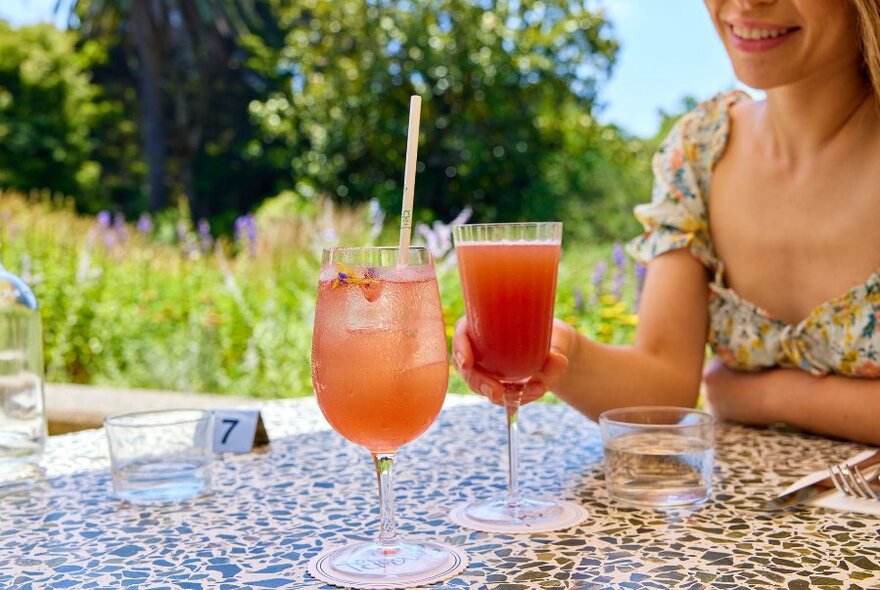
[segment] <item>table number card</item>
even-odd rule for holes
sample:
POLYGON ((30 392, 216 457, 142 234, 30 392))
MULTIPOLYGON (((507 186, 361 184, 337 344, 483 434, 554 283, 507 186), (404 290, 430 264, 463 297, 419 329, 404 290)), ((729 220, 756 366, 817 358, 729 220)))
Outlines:
POLYGON ((214 427, 213 448, 214 452, 226 452, 243 453, 250 452, 254 447, 264 445, 269 443, 268 435, 259 410, 219 409, 213 410, 214 418, 214 427))

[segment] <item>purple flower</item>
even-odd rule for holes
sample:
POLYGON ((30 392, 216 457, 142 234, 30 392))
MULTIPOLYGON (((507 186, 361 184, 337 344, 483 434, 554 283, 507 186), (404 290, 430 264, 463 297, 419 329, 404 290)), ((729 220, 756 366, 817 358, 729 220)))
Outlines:
POLYGON ((624 278, 624 274, 619 271, 615 273, 613 278, 612 289, 612 293, 615 298, 620 301, 622 297, 624 278))
POLYGON ((109 229, 112 217, 110 212, 106 210, 103 210, 98 213, 97 218, 97 222, 99 226, 103 229, 109 229))
POLYGON ((615 270, 612 288, 612 293, 618 301, 622 299, 623 288, 625 279, 626 265, 626 258, 623 246, 619 243, 614 243, 612 254, 612 258, 615 270))
POLYGON ((640 263, 635 264, 635 291, 634 306, 637 311, 638 309, 639 303, 647 272, 647 267, 640 263))
POLYGON ((623 247, 620 243, 614 243, 613 247, 613 251, 612 255, 614 264, 616 268, 621 269, 625 267, 626 263, 626 259, 623 247))
POLYGON ((121 213, 117 213, 114 217, 113 229, 117 237, 119 242, 122 243, 126 241, 128 236, 128 231, 125 224, 125 216, 121 213))
POLYGON ((580 313, 584 313, 585 309, 585 303, 582 291, 579 287, 575 287, 573 291, 574 298, 575 304, 575 309, 580 313))
POLYGON ((234 223, 234 237, 237 242, 246 242, 249 254, 254 257, 256 250, 256 245, 257 233, 255 221, 253 215, 247 214, 237 218, 234 223))
POLYGON ((472 213, 472 209, 466 206, 448 225, 436 219, 430 227, 422 223, 418 223, 416 227, 416 231, 425 241, 427 246, 435 260, 450 259, 446 257, 453 252, 452 226, 465 223, 472 213))
POLYGON ((249 214, 240 216, 235 220, 234 224, 235 240, 248 240, 255 239, 256 235, 256 229, 254 223, 254 219, 252 215, 249 214))
POLYGON ((247 231, 248 238, 250 242, 255 243, 257 238, 256 227, 255 221, 253 215, 247 215, 246 218, 248 222, 246 227, 247 231))
POLYGON ((140 217, 137 223, 136 228, 138 232, 145 234, 151 233, 153 229, 153 225, 151 217, 149 213, 143 213, 140 217))
POLYGON ((198 223, 198 230, 200 246, 203 253, 210 252, 213 241, 209 222, 205 219, 200 219, 198 223))
POLYGON ((594 266, 592 274, 592 278, 593 292, 591 296, 591 302, 595 304, 598 300, 608 268, 607 262, 600 260, 594 266))
POLYGON ((235 219, 233 230, 233 236, 235 241, 238 242, 244 238, 244 220, 243 216, 240 216, 235 219))
POLYGON ((600 260, 595 265, 593 269, 592 278, 592 282, 594 287, 597 292, 601 289, 602 284, 607 273, 608 267, 607 262, 600 260))
POLYGON ((427 247, 435 259, 438 260, 442 257, 445 252, 441 250, 439 238, 435 232, 428 225, 421 223, 417 223, 416 230, 417 234, 424 239, 427 247))
POLYGON ((635 267, 636 283, 638 289, 641 290, 647 273, 647 267, 641 263, 637 263, 635 267))

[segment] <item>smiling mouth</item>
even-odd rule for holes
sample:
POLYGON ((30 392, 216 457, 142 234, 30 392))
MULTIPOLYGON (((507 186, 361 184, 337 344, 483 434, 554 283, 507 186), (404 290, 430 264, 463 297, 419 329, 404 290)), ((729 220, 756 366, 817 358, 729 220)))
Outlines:
POLYGON ((797 27, 777 28, 757 28, 745 27, 737 25, 729 25, 731 31, 734 36, 745 41, 758 41, 778 38, 789 34, 797 30, 797 27))

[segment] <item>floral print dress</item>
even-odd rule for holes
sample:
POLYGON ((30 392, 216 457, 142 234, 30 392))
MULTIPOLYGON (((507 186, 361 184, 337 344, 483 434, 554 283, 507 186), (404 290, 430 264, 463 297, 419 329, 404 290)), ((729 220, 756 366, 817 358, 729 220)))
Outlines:
POLYGON ((708 268, 713 278, 710 283, 708 343, 717 357, 730 367, 741 370, 754 371, 772 367, 800 368, 814 375, 835 374, 856 377, 880 378, 880 333, 876 327, 880 318, 880 268, 865 282, 842 295, 819 305, 800 323, 789 324, 774 318, 766 311, 744 299, 725 284, 724 264, 715 255, 708 224, 708 197, 712 171, 725 149, 729 127, 729 111, 732 105, 751 98, 743 92, 736 91, 716 96, 682 117, 669 134, 654 157, 653 168, 655 181, 652 202, 635 207, 635 214, 646 231, 628 244, 628 251, 642 263, 671 250, 686 248, 708 268))

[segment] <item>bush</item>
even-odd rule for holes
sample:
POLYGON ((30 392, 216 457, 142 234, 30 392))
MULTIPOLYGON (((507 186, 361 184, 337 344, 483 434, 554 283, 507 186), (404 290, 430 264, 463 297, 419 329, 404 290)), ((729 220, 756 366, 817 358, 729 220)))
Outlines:
POLYGON ((95 157, 92 130, 100 124, 115 120, 111 105, 103 98, 100 88, 92 82, 88 67, 104 59, 100 48, 94 44, 87 44, 77 51, 78 36, 73 32, 57 30, 47 23, 13 30, 7 23, 0 21, 0 188, 28 190, 34 187, 80 196, 81 206, 86 207, 94 203, 102 194, 102 167, 95 157))
MULTIPOLYGON (((376 207, 338 208, 320 200, 289 215, 278 214, 292 201, 290 194, 237 221, 235 240, 214 239, 204 221, 194 227, 185 206, 154 221, 145 217, 133 225, 104 212, 95 217, 76 215, 71 201, 46 194, 29 197, 0 194, 0 244, 4 263, 33 287, 43 316, 47 376, 50 381, 109 385, 127 387, 225 393, 266 398, 311 395, 310 364, 311 331, 321 248, 332 243, 367 244, 379 237, 382 215, 376 207)), ((605 343, 631 340, 635 318, 631 312, 636 294, 636 275, 618 245, 565 244, 558 285, 557 315, 605 343)), ((449 257, 448 225, 418 229, 416 236, 427 240, 434 231, 439 283, 449 337, 464 308, 457 271, 449 257)), ((466 386, 456 377, 451 380, 450 391, 466 391, 466 386)))

